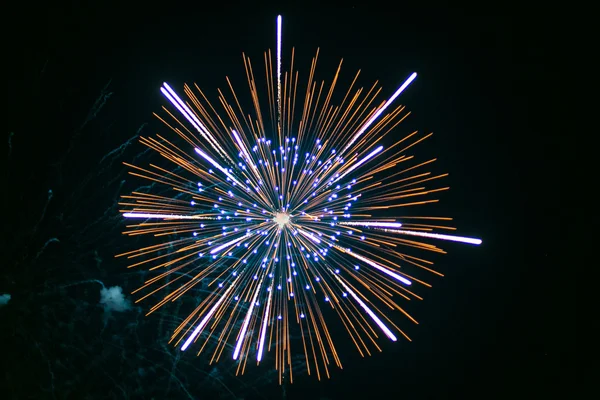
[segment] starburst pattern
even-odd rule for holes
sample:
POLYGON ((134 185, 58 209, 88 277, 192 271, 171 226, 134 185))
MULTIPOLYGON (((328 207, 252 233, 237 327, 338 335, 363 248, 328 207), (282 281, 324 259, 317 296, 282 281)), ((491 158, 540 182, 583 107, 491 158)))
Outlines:
POLYGON ((203 284, 211 290, 175 331, 171 341, 186 351, 194 342, 215 343, 212 361, 219 359, 228 345, 241 373, 250 359, 260 363, 267 351, 273 351, 280 376, 291 368, 292 332, 300 333, 308 371, 329 376, 329 364, 342 365, 333 338, 349 337, 362 355, 370 354, 381 334, 395 342, 399 335, 409 338, 384 312, 397 310, 416 323, 399 302, 419 298, 412 286, 430 286, 411 272, 420 269, 440 276, 429 261, 405 253, 403 249, 415 249, 444 254, 444 250, 418 239, 437 239, 479 244, 481 240, 440 233, 454 228, 448 225, 451 218, 408 215, 392 217, 398 208, 438 202, 431 196, 449 187, 428 187, 444 177, 423 170, 436 159, 418 163, 406 151, 430 136, 414 132, 384 149, 383 138, 408 116, 404 106, 392 104, 417 77, 412 73, 388 100, 376 104, 380 90, 376 84, 368 89, 357 88, 358 72, 338 105, 332 104, 340 67, 329 86, 314 80, 319 51, 312 60, 305 93, 301 93, 292 49, 289 70, 282 72, 281 17, 277 18, 275 69, 270 50, 264 54, 266 92, 259 91, 250 58, 243 56, 254 114, 245 113, 229 79, 230 101, 220 90, 218 100, 225 113, 219 114, 197 85, 184 85, 185 101, 166 82, 161 89, 172 107, 163 107, 164 116, 154 115, 183 141, 179 146, 167 137, 141 138, 142 143, 157 152, 173 166, 172 170, 152 164, 147 169, 128 164, 133 174, 169 191, 171 195, 136 192, 122 198, 123 217, 144 220, 124 233, 130 235, 148 234, 160 239, 173 234, 176 238, 119 255, 135 261, 130 267, 148 266, 157 274, 134 292, 141 295, 138 301, 160 293, 167 285, 174 288, 151 308, 150 313, 203 284), (348 334, 331 334, 325 318, 337 313, 348 334), (260 106, 267 98, 268 118, 260 106))

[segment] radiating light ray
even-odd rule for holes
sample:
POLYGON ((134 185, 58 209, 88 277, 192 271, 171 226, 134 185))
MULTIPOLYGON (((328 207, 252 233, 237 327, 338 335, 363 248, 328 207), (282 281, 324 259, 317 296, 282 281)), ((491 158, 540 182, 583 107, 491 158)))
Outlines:
POLYGON ((282 17, 280 14, 277 18, 277 61, 276 59, 277 67, 277 95, 278 117, 278 124, 281 125, 281 116, 282 112, 281 107, 282 107, 281 102, 282 101, 281 96, 281 61, 282 53, 281 55, 282 41, 282 17))
POLYGON ((368 221, 346 221, 338 223, 341 225, 355 226, 372 227, 377 227, 398 228, 402 226, 402 224, 401 223, 393 222, 388 222, 368 221))
POLYGON ((233 130, 232 133, 241 150, 245 156, 247 160, 247 161, 252 168, 255 169, 257 168, 252 161, 252 159, 249 153, 248 152, 246 147, 235 130, 233 130))
POLYGON ((361 128, 355 135, 349 143, 347 144, 342 153, 344 153, 373 123, 387 108, 410 84, 417 77, 417 73, 413 72, 409 77, 384 104, 361 128))
POLYGON ((314 242, 318 244, 322 243, 321 242, 321 240, 316 237, 311 233, 309 233, 303 230, 298 228, 298 232, 305 236, 314 242))
POLYGON ((351 251, 351 249, 342 249, 337 245, 336 248, 353 257, 362 261, 385 274, 394 278, 398 280, 407 285, 411 285, 412 283, 411 281, 403 277, 391 270, 363 256, 351 251))
POLYGON ((241 328, 236 346, 233 355, 233 359, 237 361, 241 348, 241 347, 246 338, 246 334, 248 327, 249 322, 256 304, 259 293, 261 288, 260 282, 257 286, 256 290, 249 307, 245 318, 241 328))
POLYGON ((222 172, 236 184, 237 184, 243 187, 244 185, 225 168, 220 166, 218 163, 204 152, 198 148, 195 148, 195 151, 212 165, 218 169, 222 172))
POLYGON ((133 177, 147 181, 148 186, 120 199, 120 210, 124 218, 141 220, 123 233, 133 238, 144 234, 160 242, 116 255, 132 261, 128 267, 146 267, 151 275, 135 293, 139 300, 156 299, 148 314, 184 297, 198 304, 174 331, 171 340, 184 351, 210 326, 198 352, 211 352, 210 362, 218 361, 229 348, 241 374, 250 360, 258 363, 273 359, 281 384, 285 378, 292 381, 292 355, 303 352, 308 372, 328 377, 331 360, 341 369, 341 361, 334 344, 339 338, 338 329, 345 329, 361 355, 370 355, 378 347, 379 330, 396 342, 395 331, 409 338, 390 318, 398 311, 409 323, 418 323, 402 305, 412 299, 423 300, 419 290, 429 288, 425 274, 438 278, 444 275, 433 269, 433 261, 408 254, 410 250, 430 253, 436 257, 446 252, 422 238, 482 243, 479 239, 436 233, 440 230, 453 230, 448 218, 393 214, 398 208, 430 206, 439 200, 433 197, 449 188, 436 183, 448 174, 432 174, 427 170, 436 159, 420 162, 409 151, 432 135, 412 132, 384 149, 378 143, 409 115, 402 106, 388 108, 416 77, 414 72, 385 103, 377 99, 381 91, 376 83, 363 90, 356 74, 349 88, 338 94, 341 62, 330 84, 316 76, 318 53, 313 58, 306 83, 300 80, 292 47, 290 62, 282 63, 282 18, 278 15, 274 67, 270 49, 264 56, 266 92, 259 90, 251 58, 243 56, 250 98, 242 98, 227 77, 228 94, 218 90, 218 110, 196 84, 183 86, 186 99, 181 99, 166 82, 160 90, 184 118, 164 107, 165 117, 157 116, 171 134, 139 139, 141 143, 159 154, 162 164, 151 164, 146 168, 125 163, 133 177), (329 315, 338 315, 342 324, 329 328, 329 315), (268 113, 263 113, 261 101, 267 102, 268 113), (245 111, 240 104, 251 104, 253 108, 245 111))
POLYGON ((163 84, 165 88, 161 87, 161 91, 169 100, 186 118, 207 141, 220 155, 226 157, 226 153, 213 136, 201 122, 197 119, 195 115, 171 88, 166 82, 163 84))
POLYGON ((205 326, 216 311, 227 298, 228 293, 232 290, 234 286, 237 281, 237 278, 231 285, 221 296, 221 297, 204 317, 199 324, 185 342, 181 348, 182 351, 185 351, 189 346, 196 338, 200 333, 205 326))
POLYGON ((365 311, 375 322, 386 335, 393 341, 397 341, 396 337, 391 331, 381 320, 356 294, 353 290, 349 287, 338 277, 334 275, 334 276, 338 281, 343 286, 347 293, 349 293, 352 297, 365 311))
POLYGON ((164 214, 142 213, 123 213, 123 217, 128 218, 157 219, 172 219, 195 220, 214 220, 214 217, 208 217, 200 215, 186 215, 164 214))
POLYGON ((250 235, 248 234, 245 235, 230 241, 226 243, 221 245, 210 251, 210 254, 214 254, 241 241, 245 239, 250 235))
POLYGON ((459 242, 469 244, 480 245, 482 242, 482 240, 477 238, 473 238, 451 235, 444 234, 430 233, 418 231, 404 230, 384 229, 384 231, 402 234, 436 239, 459 242))
POLYGON ((257 360, 258 362, 262 361, 264 343, 267 329, 267 324, 269 320, 271 307, 272 297, 273 288, 271 286, 271 290, 269 292, 266 308, 261 329, 258 349, 257 356, 257 360))
POLYGON ((340 180, 342 179, 350 173, 358 168, 365 163, 371 159, 383 150, 383 146, 378 146, 377 148, 372 151, 360 161, 352 166, 352 167, 336 179, 335 179, 333 183, 335 183, 340 180))

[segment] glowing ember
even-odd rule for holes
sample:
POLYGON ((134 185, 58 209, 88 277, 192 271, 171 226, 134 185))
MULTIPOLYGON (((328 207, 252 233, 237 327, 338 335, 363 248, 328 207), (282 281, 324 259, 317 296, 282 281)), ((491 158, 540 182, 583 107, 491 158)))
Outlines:
POLYGON ((277 212, 272 220, 279 225, 279 229, 283 229, 283 228, 290 220, 290 216, 288 213, 282 212, 277 212))

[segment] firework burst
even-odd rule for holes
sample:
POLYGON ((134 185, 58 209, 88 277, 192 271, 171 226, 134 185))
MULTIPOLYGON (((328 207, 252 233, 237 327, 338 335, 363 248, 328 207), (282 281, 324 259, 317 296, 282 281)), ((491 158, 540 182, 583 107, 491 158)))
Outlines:
POLYGON ((413 322, 417 323, 398 303, 419 298, 412 286, 430 286, 412 274, 410 269, 441 275, 432 268, 432 262, 404 253, 405 248, 445 253, 424 238, 480 244, 481 240, 439 233, 455 229, 447 224, 452 218, 409 215, 391 217, 398 208, 438 202, 431 196, 449 187, 429 187, 448 174, 433 175, 423 169, 434 161, 417 162, 405 151, 429 137, 413 132, 385 149, 381 139, 408 116, 404 106, 392 104, 418 75, 412 73, 387 101, 375 103, 380 90, 376 84, 367 89, 356 87, 358 72, 338 105, 331 104, 340 71, 339 67, 330 85, 314 81, 318 52, 312 60, 306 91, 301 94, 292 50, 289 71, 282 71, 282 18, 278 17, 275 62, 269 50, 264 55, 266 91, 259 91, 250 58, 243 56, 254 114, 245 113, 228 78, 231 101, 220 90, 218 100, 225 113, 219 114, 197 85, 184 85, 185 101, 166 82, 160 90, 171 104, 163 108, 164 116, 155 115, 184 142, 179 147, 166 137, 140 138, 143 144, 154 150, 174 166, 171 170, 155 165, 143 168, 128 164, 134 176, 148 180, 164 190, 155 194, 136 192, 122 197, 123 217, 143 221, 127 227, 126 235, 146 234, 170 240, 116 256, 132 259, 132 267, 146 266, 157 274, 136 291, 142 300, 171 288, 150 310, 149 314, 205 284, 209 291, 174 332, 171 342, 185 351, 197 341, 200 353, 209 341, 214 343, 212 361, 218 360, 226 350, 239 363, 238 371, 243 372, 249 360, 260 363, 268 350, 274 352, 275 368, 291 377, 292 333, 299 332, 309 373, 329 376, 329 365, 342 366, 324 313, 337 314, 346 329, 346 335, 353 341, 361 355, 370 354, 381 334, 395 342, 399 335, 409 338, 383 311, 398 311, 413 322), (260 106, 266 99, 268 115, 260 106))

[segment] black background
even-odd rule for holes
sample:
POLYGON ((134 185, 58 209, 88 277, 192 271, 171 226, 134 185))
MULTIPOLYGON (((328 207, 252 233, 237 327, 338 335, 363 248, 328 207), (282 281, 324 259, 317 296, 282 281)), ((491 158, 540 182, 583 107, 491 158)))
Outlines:
MULTIPOLYGON (((334 370, 332 379, 319 382, 302 374, 286 390, 287 398, 469 398, 542 397, 562 391, 572 371, 566 356, 574 351, 574 299, 561 284, 557 268, 560 247, 556 235, 561 182, 553 151, 557 138, 547 121, 554 79, 546 62, 553 46, 545 19, 535 12, 514 14, 508 10, 462 11, 458 9, 352 5, 336 8, 237 8, 232 5, 216 12, 213 6, 162 4, 139 6, 101 3, 94 5, 55 5, 16 11, 9 35, 7 133, 12 132, 3 188, 5 240, 0 293, 11 293, 11 302, 0 310, 5 345, 9 345, 2 378, 11 398, 190 398, 177 385, 167 390, 164 385, 142 382, 137 392, 131 393, 124 368, 151 368, 150 361, 113 362, 121 356, 84 345, 60 346, 62 341, 84 338, 83 342, 156 343, 163 340, 152 317, 145 318, 144 328, 131 328, 126 314, 110 322, 110 334, 91 321, 69 328, 76 313, 103 315, 94 308, 94 290, 56 289, 81 280, 98 279, 129 292, 138 286, 123 274, 124 264, 111 259, 123 241, 116 208, 106 217, 115 191, 107 182, 123 172, 120 164, 144 149, 136 142, 106 170, 99 160, 133 136, 146 121, 144 135, 157 134, 159 126, 150 116, 163 103, 158 90, 163 80, 178 88, 185 82, 196 82, 208 94, 225 85, 225 74, 239 87, 246 85, 241 55, 244 51, 259 65, 263 50, 274 47, 275 15, 284 15, 284 53, 296 47, 299 73, 307 73, 313 53, 320 46, 321 78, 328 79, 342 56, 347 79, 359 68, 366 85, 377 79, 388 94, 414 70, 420 75, 401 100, 413 112, 408 127, 400 126, 398 135, 409 132, 409 126, 434 133, 418 154, 438 157, 442 169, 450 173, 450 192, 436 211, 454 216, 459 232, 484 239, 481 247, 451 245, 441 264, 446 277, 436 282, 416 311, 420 325, 410 331, 413 342, 385 343, 383 353, 361 360, 349 344, 342 348, 344 371, 334 370), (107 91, 113 92, 100 112, 81 128, 92 106, 108 82, 107 91), (50 237, 60 238, 35 257, 50 237), (54 195, 42 218, 49 188, 54 195)), ((254 381, 226 377, 222 379, 239 398, 281 398, 282 390, 273 379, 254 385, 254 381)), ((176 372, 193 398, 232 398, 230 393, 194 379, 195 371, 182 367, 176 372)), ((186 362, 199 368, 207 360, 190 357, 186 362)), ((158 367, 155 374, 168 374, 158 367)))

